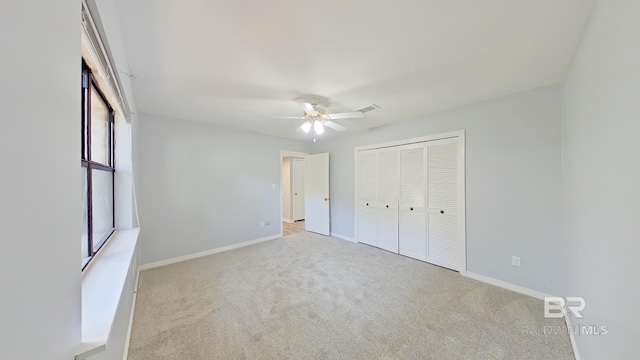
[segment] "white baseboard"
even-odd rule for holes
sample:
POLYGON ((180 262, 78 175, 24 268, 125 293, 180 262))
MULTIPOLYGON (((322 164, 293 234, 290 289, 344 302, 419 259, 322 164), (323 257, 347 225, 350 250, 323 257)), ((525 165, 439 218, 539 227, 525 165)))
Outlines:
POLYGON ((350 242, 357 243, 357 241, 353 238, 333 232, 331 232, 331 236, 340 239, 345 240, 350 242))
POLYGON ((573 329, 569 315, 567 311, 564 312, 564 317, 568 332, 575 360, 581 360, 578 350, 577 344, 576 341, 575 336, 572 330, 573 329))
POLYGON ((204 251, 182 256, 141 265, 140 268, 141 271, 149 269, 163 266, 185 261, 202 257, 227 251, 275 239, 281 238, 283 234, 278 234, 243 242, 222 247, 204 251))
POLYGON ((531 289, 517 285, 513 284, 500 280, 475 273, 467 271, 465 274, 460 274, 470 278, 476 280, 519 293, 533 297, 542 300, 544 297, 551 296, 542 292, 531 289))
MULTIPOLYGON (((533 297, 542 300, 546 297, 551 296, 551 295, 538 291, 489 277, 475 273, 466 271, 466 274, 461 274, 472 279, 476 280, 496 286, 509 290, 533 297)), ((575 336, 571 330, 572 328, 571 321, 567 312, 565 312, 564 317, 574 356, 576 360, 581 360, 578 350, 575 336)))

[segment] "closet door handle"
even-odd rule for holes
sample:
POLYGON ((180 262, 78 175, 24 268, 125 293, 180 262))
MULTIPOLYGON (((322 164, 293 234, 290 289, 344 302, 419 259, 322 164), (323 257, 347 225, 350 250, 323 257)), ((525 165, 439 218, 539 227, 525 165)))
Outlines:
POLYGON ((440 213, 443 214, 444 214, 444 210, 440 210, 440 213))
POLYGON ((366 206, 369 206, 369 203, 366 203, 366 206))
POLYGON ((415 208, 411 207, 410 210, 413 211, 414 209, 415 208))
POLYGON ((386 205, 386 208, 389 208, 389 205, 386 205))

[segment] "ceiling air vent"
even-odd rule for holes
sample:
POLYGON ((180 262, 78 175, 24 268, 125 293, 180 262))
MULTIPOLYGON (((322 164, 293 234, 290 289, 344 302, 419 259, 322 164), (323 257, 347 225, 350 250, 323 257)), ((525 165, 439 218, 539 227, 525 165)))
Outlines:
POLYGON ((375 104, 370 104, 372 105, 369 105, 360 109, 356 110, 357 111, 364 113, 366 113, 380 108, 381 107, 375 104))

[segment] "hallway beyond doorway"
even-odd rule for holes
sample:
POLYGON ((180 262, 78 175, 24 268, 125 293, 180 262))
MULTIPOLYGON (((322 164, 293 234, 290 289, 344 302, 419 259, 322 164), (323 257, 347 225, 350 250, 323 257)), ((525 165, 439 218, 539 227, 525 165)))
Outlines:
POLYGON ((292 223, 287 222, 283 222, 283 236, 286 236, 302 232, 306 231, 305 230, 305 222, 306 221, 302 220, 301 221, 297 221, 292 223))

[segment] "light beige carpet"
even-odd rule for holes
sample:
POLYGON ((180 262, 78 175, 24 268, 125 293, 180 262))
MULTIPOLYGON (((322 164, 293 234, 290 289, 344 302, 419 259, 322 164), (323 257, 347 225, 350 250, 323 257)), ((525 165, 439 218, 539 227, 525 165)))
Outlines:
POLYGON ((142 272, 138 291, 128 360, 199 359, 573 359, 567 335, 523 335, 522 328, 543 325, 563 326, 562 320, 543 320, 543 303, 539 300, 461 277, 458 273, 371 247, 305 232, 231 251, 142 272))

